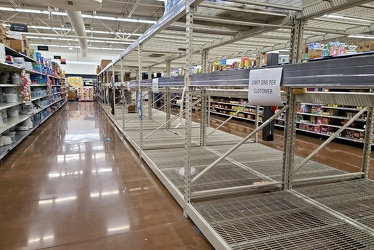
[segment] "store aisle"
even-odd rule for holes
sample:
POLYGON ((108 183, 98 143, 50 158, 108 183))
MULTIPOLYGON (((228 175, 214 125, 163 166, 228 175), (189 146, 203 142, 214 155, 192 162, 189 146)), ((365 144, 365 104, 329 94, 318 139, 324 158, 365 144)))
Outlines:
POLYGON ((95 109, 93 103, 70 103, 65 108, 40 127, 15 150, 6 157, 0 165, 0 249, 129 249, 212 249, 211 245, 196 231, 193 223, 183 217, 181 208, 147 167, 139 164, 139 159, 130 146, 121 139, 99 108, 95 109))

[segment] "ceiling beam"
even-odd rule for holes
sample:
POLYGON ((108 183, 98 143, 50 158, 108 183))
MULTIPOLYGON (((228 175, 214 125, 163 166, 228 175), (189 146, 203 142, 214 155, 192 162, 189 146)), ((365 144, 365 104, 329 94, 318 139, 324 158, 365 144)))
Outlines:
POLYGON ((277 16, 281 16, 285 17, 286 15, 286 14, 268 11, 264 11, 251 9, 242 8, 241 6, 233 7, 226 6, 218 4, 203 3, 198 6, 201 7, 211 8, 224 10, 231 11, 242 12, 249 13, 265 15, 277 16))
MULTIPOLYGON (((213 29, 207 29, 197 28, 195 26, 193 31, 194 33, 205 34, 221 35, 226 36, 231 36, 236 34, 236 32, 234 31, 219 30, 213 29)), ((177 31, 182 31, 185 35, 186 28, 183 26, 171 26, 167 28, 164 30, 177 31)))
POLYGON ((262 27, 274 27, 281 28, 279 27, 286 28, 293 28, 292 26, 288 26, 283 24, 274 24, 270 23, 252 22, 240 20, 237 20, 229 18, 215 17, 205 15, 201 15, 197 14, 195 15, 194 16, 194 20, 198 20, 203 21, 218 23, 233 25, 247 26, 262 27))
MULTIPOLYGON (((257 28, 252 28, 248 30, 242 31, 244 32, 239 32, 235 35, 231 37, 228 37, 220 39, 214 40, 205 44, 202 46, 194 46, 193 51, 193 53, 199 53, 201 50, 206 49, 210 49, 222 46, 236 42, 240 41, 253 36, 260 35, 267 32, 273 31, 277 29, 277 27, 255 27, 257 28)), ((167 57, 159 60, 155 65, 162 63, 167 60, 173 60, 185 57, 186 53, 182 51, 182 53, 175 54, 177 55, 167 57)), ((280 25, 286 25, 290 23, 290 21, 288 17, 283 18, 282 16, 282 18, 278 18, 271 22, 269 23, 277 26, 280 25)), ((149 65, 152 66, 154 65, 149 65)))
POLYGON ((322 1, 308 6, 302 9, 302 11, 301 11, 296 14, 296 18, 299 19, 306 20, 314 18, 323 16, 324 15, 354 7, 371 2, 373 1, 371 0, 330 0, 328 1, 322 1))
POLYGON ((249 5, 254 5, 264 7, 269 7, 281 9, 288 10, 301 11, 302 9, 302 8, 290 6, 275 4, 268 3, 258 2, 247 0, 227 0, 225 1, 239 3, 249 5))

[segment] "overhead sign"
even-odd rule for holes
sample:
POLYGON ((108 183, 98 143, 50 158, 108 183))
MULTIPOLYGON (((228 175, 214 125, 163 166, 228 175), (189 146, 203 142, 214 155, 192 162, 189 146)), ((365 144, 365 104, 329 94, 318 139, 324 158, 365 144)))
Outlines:
POLYGON ((37 50, 42 51, 48 51, 49 49, 49 47, 47 46, 37 46, 37 50))
POLYGON ((152 91, 155 93, 159 93, 158 84, 158 78, 153 78, 152 81, 152 91))
POLYGON ((22 32, 28 32, 28 26, 24 24, 12 23, 10 25, 10 29, 11 31, 22 32))
POLYGON ((61 59, 61 56, 54 56, 54 59, 61 59))
POLYGON ((267 69, 261 69, 251 70, 249 76, 249 85, 248 100, 250 105, 273 106, 283 106, 283 103, 281 99, 280 91, 280 87, 283 68, 271 68, 267 69))

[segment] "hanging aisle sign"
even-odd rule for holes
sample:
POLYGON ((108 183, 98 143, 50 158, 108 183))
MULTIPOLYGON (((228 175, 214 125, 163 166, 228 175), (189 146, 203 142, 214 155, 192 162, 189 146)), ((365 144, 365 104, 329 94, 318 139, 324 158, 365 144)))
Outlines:
POLYGON ((153 78, 152 81, 152 91, 155 93, 159 93, 158 84, 158 78, 153 78))
POLYGON ((261 69, 251 70, 249 74, 249 85, 248 100, 250 105, 273 106, 283 106, 283 103, 281 99, 280 91, 280 87, 283 69, 284 68, 270 68, 268 69, 261 69))

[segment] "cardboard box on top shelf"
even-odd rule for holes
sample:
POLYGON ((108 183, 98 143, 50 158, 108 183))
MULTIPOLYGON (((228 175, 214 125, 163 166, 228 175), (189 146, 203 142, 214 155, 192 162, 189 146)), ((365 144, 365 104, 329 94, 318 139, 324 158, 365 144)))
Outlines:
POLYGON ((112 60, 103 59, 102 58, 101 63, 100 67, 101 65, 101 70, 105 68, 106 66, 112 62, 112 60))
POLYGON ((3 25, 0 25, 0 34, 4 36, 6 36, 7 33, 6 30, 3 25))
POLYGON ((364 45, 364 52, 374 51, 374 42, 365 42, 364 45))
POLYGON ((29 51, 29 49, 27 40, 24 38, 21 40, 9 39, 10 47, 15 50, 19 52, 21 52, 25 54, 27 53, 26 51, 30 52, 29 51))
POLYGON ((318 58, 322 58, 323 54, 323 50, 321 49, 316 49, 312 50, 309 50, 308 53, 308 58, 311 59, 318 58))
POLYGON ((361 43, 359 43, 357 47, 357 52, 364 52, 365 50, 365 43, 363 42, 361 43))

